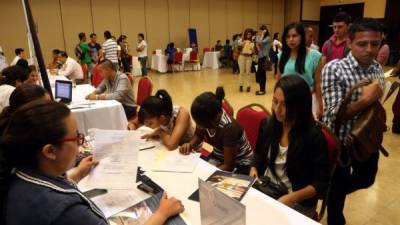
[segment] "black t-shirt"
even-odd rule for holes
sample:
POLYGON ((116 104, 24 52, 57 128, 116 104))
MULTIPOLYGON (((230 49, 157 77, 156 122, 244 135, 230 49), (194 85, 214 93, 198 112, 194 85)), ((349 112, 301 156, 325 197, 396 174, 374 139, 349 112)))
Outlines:
POLYGON ((93 44, 91 43, 87 44, 89 45, 91 58, 92 58, 92 61, 96 61, 98 60, 99 52, 101 49, 101 45, 97 43, 93 44))
POLYGON ((237 122, 237 121, 227 115, 225 111, 223 111, 223 114, 219 123, 219 127, 214 130, 196 128, 195 135, 201 138, 206 138, 206 142, 214 147, 213 156, 218 160, 222 162, 224 161, 224 147, 237 148, 236 164, 241 165, 248 165, 251 163, 253 152, 243 129, 237 122))

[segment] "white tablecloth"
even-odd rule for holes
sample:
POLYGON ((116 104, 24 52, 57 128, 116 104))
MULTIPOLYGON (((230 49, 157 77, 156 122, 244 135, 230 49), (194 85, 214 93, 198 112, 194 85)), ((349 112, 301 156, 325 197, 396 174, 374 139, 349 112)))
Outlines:
MULTIPOLYGON (((77 85, 76 88, 73 88, 72 101, 69 106, 76 118, 79 132, 87 134, 88 129, 93 128, 105 129, 118 130, 126 130, 128 122, 123 108, 121 103, 117 101, 113 100, 109 100, 89 101, 85 100, 85 96, 93 92, 94 88, 91 85, 86 84, 82 85, 77 85)), ((54 94, 54 88, 53 91, 54 94)))
POLYGON ((220 57, 220 52, 207 52, 204 54, 203 63, 203 68, 207 68, 218 69, 220 65, 219 59, 220 57))
MULTIPOLYGON (((150 171, 148 168, 154 163, 156 150, 139 151, 139 165, 146 170, 146 175, 148 176, 162 187, 168 192, 169 196, 173 196, 181 200, 185 208, 185 212, 181 215, 188 220, 192 225, 201 225, 200 212, 200 203, 187 199, 194 191, 198 189, 198 178, 206 180, 217 168, 199 158, 195 171, 192 173, 154 172, 150 171)), ((255 189, 251 188, 246 194, 241 202, 246 206, 246 224, 251 225, 264 225, 268 224, 275 225, 317 225, 318 223, 290 208, 263 194, 255 189)))
POLYGON ((141 65, 139 61, 137 56, 132 56, 132 72, 134 76, 141 76, 142 74, 141 69, 141 65))
POLYGON ((168 57, 164 55, 153 54, 152 57, 151 65, 151 69, 161 73, 166 73, 167 71, 167 61, 168 57))

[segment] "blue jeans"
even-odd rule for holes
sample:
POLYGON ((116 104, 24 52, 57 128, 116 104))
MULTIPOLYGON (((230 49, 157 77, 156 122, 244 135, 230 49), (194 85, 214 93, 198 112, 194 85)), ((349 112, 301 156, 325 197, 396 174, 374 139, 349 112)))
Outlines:
POLYGON ((139 60, 141 64, 141 68, 142 76, 146 76, 147 74, 147 56, 145 57, 139 57, 138 60, 139 60))

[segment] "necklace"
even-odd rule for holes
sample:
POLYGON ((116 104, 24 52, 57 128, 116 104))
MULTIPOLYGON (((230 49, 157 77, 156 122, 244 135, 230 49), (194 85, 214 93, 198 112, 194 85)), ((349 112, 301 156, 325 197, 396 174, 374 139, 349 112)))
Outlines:
POLYGON ((216 131, 215 130, 213 134, 211 133, 210 132, 207 128, 206 130, 207 132, 210 137, 214 137, 216 135, 216 131))

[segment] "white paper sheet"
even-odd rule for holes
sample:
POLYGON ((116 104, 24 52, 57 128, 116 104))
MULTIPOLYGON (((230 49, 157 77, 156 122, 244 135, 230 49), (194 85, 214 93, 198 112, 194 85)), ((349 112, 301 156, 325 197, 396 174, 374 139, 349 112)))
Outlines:
POLYGON ((386 78, 391 77, 391 75, 393 71, 393 69, 390 69, 390 70, 384 73, 384 77, 386 78))
POLYGON ((140 202, 149 197, 150 196, 141 191, 136 189, 131 190, 110 190, 107 194, 98 196, 91 199, 100 209, 104 214, 107 218, 120 212, 140 202))
POLYGON ((192 173, 197 165, 198 161, 198 157, 196 154, 184 155, 180 154, 178 149, 171 151, 165 150, 165 149, 159 151, 155 161, 151 169, 153 171, 171 172, 192 173))
POLYGON ((146 141, 141 139, 141 133, 136 131, 127 131, 105 130, 96 129, 94 132, 94 155, 93 153, 94 160, 98 160, 100 161, 99 165, 92 170, 88 177, 87 183, 88 187, 110 189, 131 189, 136 185, 136 180, 138 157, 138 146, 144 143, 146 141))

